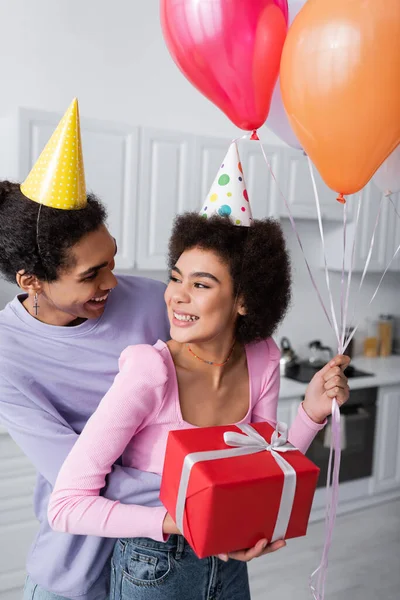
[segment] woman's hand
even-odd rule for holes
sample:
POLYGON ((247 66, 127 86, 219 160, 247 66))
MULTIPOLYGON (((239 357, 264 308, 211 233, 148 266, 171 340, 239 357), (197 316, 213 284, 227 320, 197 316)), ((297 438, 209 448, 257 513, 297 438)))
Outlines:
POLYGON ((167 535, 171 535, 175 534, 177 535, 181 535, 181 533, 178 529, 173 519, 169 513, 167 513, 164 519, 163 524, 163 533, 167 535))
POLYGON ((348 381, 343 371, 346 369, 350 362, 350 357, 343 355, 338 355, 315 374, 307 388, 303 404, 303 408, 311 419, 317 423, 321 423, 331 414, 332 404, 332 399, 336 398, 339 406, 345 403, 349 397, 349 392, 348 381))
POLYGON ((269 545, 267 539, 262 539, 252 548, 245 550, 238 551, 227 554, 221 554, 217 557, 226 562, 229 558, 240 561, 244 562, 248 562, 255 558, 257 558, 266 554, 274 552, 286 546, 286 542, 283 540, 279 540, 270 544, 269 545))

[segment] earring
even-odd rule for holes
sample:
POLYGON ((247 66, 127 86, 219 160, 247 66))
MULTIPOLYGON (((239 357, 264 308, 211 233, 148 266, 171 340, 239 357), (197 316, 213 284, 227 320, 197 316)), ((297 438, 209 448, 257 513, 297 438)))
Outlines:
POLYGON ((34 300, 34 304, 33 308, 35 312, 35 316, 39 315, 38 314, 39 305, 38 302, 38 295, 39 294, 35 293, 34 300))

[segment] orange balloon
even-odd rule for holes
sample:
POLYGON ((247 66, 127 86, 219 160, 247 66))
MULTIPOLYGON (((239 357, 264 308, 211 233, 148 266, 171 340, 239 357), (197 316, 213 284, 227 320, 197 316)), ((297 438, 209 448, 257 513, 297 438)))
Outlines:
POLYGON ((327 185, 341 194, 351 194, 363 188, 381 164, 400 142, 400 0, 308 0, 289 29, 282 55, 280 77, 283 102, 292 127, 304 149, 316 166, 327 185))

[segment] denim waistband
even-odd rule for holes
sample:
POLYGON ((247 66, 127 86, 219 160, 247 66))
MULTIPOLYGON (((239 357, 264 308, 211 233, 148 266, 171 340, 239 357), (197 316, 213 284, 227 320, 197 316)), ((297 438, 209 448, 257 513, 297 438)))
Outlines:
POLYGON ((186 541, 184 537, 179 535, 170 535, 166 541, 162 542, 149 538, 142 537, 128 538, 123 538, 119 540, 123 545, 130 546, 128 545, 136 546, 164 551, 174 551, 181 552, 185 549, 191 549, 190 545, 186 541))

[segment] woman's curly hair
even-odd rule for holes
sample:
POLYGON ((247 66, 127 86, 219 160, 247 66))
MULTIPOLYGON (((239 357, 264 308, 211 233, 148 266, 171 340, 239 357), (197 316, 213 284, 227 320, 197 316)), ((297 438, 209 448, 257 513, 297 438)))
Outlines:
POLYGON ((174 267, 183 252, 195 247, 213 251, 228 265, 233 282, 234 296, 241 294, 246 310, 246 315, 238 317, 236 324, 236 339, 241 343, 246 344, 270 337, 284 317, 290 303, 291 295, 291 274, 290 261, 280 223, 272 219, 254 220, 251 227, 235 226, 229 218, 216 216, 206 219, 196 213, 186 213, 176 217, 169 243, 169 252, 168 261, 170 270, 174 267))
POLYGON ((105 208, 94 195, 89 194, 87 200, 87 206, 79 211, 54 209, 29 200, 22 194, 19 184, 7 181, 0 181, 0 274, 7 280, 15 283, 16 272, 22 270, 41 279, 50 282, 57 280, 62 271, 72 266, 73 258, 69 250, 87 234, 96 230, 105 223, 107 214, 105 208))

